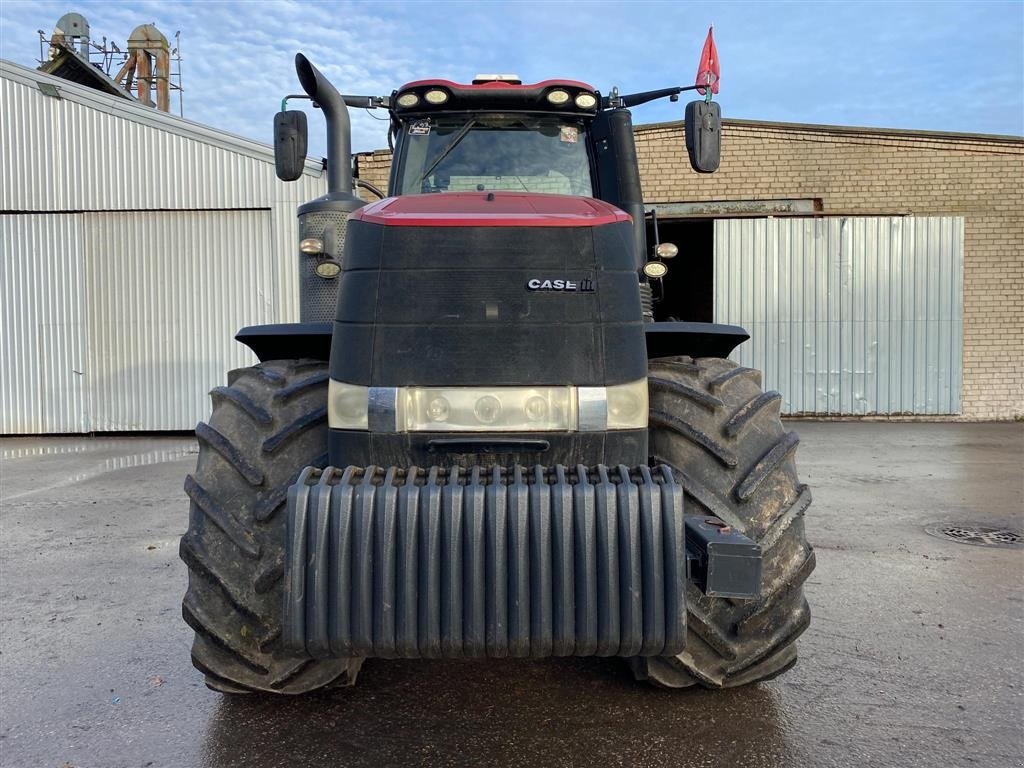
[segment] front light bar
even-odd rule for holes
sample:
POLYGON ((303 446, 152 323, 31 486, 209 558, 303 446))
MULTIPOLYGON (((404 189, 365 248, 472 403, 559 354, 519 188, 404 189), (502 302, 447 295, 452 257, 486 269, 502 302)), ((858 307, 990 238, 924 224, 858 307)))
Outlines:
POLYGON ((607 387, 546 386, 536 387, 364 387, 331 379, 328 391, 328 422, 331 429, 368 430, 379 432, 516 432, 549 431, 586 432, 646 428, 648 421, 648 395, 646 379, 607 387))

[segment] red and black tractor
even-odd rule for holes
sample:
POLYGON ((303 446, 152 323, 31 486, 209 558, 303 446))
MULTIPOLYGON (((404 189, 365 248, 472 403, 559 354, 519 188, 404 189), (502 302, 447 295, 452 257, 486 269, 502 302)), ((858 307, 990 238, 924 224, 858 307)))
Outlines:
MULTIPOLYGON (((434 79, 409 83, 387 97, 342 96, 301 53, 295 63, 303 91, 326 116, 328 193, 300 207, 300 323, 244 328, 237 336, 262 362, 228 374, 228 385, 214 389, 211 421, 198 425, 199 465, 185 482, 192 509, 180 552, 190 571, 182 614, 195 632, 192 658, 211 688, 228 693, 259 691, 293 694, 353 682, 365 657, 533 657, 591 655, 623 657, 638 678, 671 687, 729 687, 771 678, 796 663, 796 639, 810 622, 802 585, 815 563, 802 526, 811 493, 798 480, 793 457, 799 440, 780 423, 780 394, 762 391, 760 374, 726 358, 748 335, 739 327, 664 320, 655 297, 677 247, 657 238, 656 219, 645 214, 629 107, 692 89, 686 86, 620 96, 568 79, 523 84, 513 76, 479 76, 469 85, 434 79), (350 138, 348 107, 388 109, 394 154, 387 197, 367 205, 355 194, 350 138)), ((692 168, 708 173, 719 166, 719 105, 706 99, 686 106, 685 137, 692 168)), ((286 111, 274 118, 277 173, 288 181, 304 172, 307 129, 303 111, 286 111)))

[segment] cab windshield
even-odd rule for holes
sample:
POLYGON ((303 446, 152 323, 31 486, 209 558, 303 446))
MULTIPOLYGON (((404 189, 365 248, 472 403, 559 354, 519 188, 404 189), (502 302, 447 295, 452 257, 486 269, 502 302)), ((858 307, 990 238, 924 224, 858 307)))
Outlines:
POLYGON ((406 124, 402 144, 402 160, 397 194, 502 190, 586 196, 592 196, 592 183, 586 143, 585 125, 582 121, 554 116, 476 114, 443 116, 411 120, 406 124))

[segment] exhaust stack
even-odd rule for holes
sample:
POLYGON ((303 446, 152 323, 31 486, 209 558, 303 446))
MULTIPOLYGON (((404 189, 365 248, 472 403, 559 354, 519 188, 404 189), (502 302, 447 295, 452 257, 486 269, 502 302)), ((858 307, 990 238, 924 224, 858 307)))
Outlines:
POLYGON ((301 53, 297 53, 295 59, 296 70, 301 86, 306 93, 322 110, 326 120, 328 143, 327 169, 328 195, 334 197, 339 194, 350 198, 352 194, 351 141, 351 122, 346 105, 341 95, 323 74, 301 53))
POLYGON ((327 194, 298 207, 299 241, 310 239, 320 242, 322 248, 319 252, 305 251, 299 254, 300 321, 304 323, 326 323, 335 319, 338 289, 338 267, 342 267, 347 218, 350 214, 366 203, 353 193, 353 184, 350 117, 343 97, 324 75, 302 54, 298 53, 295 58, 296 70, 302 89, 321 109, 326 119, 327 139, 327 194), (327 261, 335 267, 330 271, 317 271, 327 261))

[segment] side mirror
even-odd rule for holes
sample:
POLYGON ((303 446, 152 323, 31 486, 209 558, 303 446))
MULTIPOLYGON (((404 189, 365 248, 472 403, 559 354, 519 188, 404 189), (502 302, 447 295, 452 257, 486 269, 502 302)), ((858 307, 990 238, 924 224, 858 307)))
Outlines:
POLYGON ((298 110, 277 112, 274 119, 274 146, 276 175, 283 181, 294 181, 302 175, 307 153, 307 142, 308 138, 307 119, 305 112, 298 110))
POLYGON ((686 104, 685 115, 685 139, 690 162, 694 170, 700 173, 711 173, 718 169, 720 161, 720 138, 721 120, 720 107, 717 102, 694 101, 686 104))

